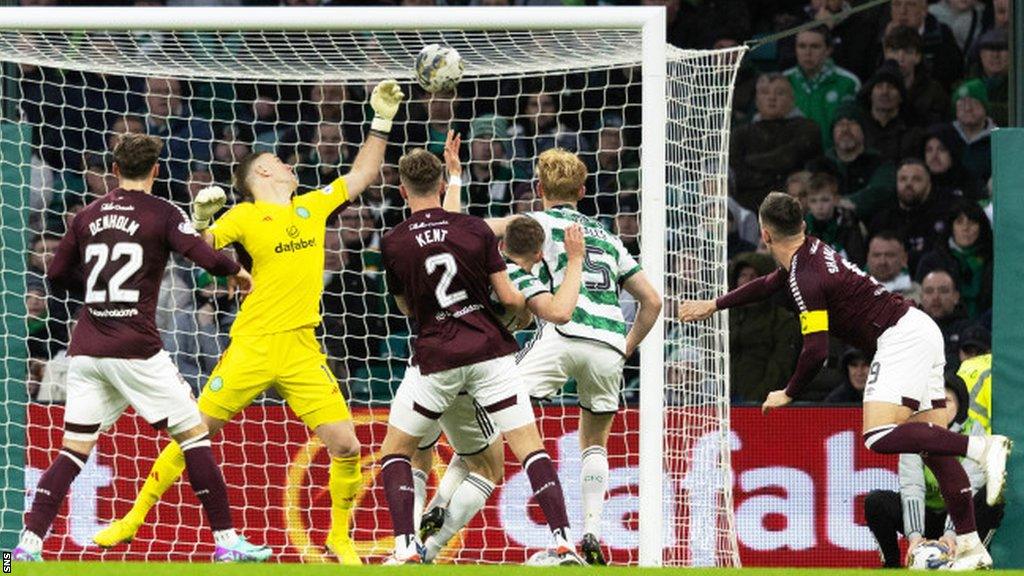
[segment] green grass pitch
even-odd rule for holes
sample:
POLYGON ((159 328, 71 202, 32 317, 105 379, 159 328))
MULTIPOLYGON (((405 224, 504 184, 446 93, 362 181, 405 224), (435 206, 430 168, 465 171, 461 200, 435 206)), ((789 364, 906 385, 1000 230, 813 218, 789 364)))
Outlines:
MULTIPOLYGON (((228 565, 169 563, 146 563, 53 562, 33 565, 15 564, 11 573, 15 575, 66 576, 183 576, 201 575, 222 576, 333 576, 387 575, 391 574, 439 576, 450 574, 461 576, 479 575, 486 576, 519 576, 549 574, 560 576, 572 576, 598 573, 613 576, 629 576, 641 574, 648 576, 878 576, 890 576, 901 573, 890 570, 845 569, 748 568, 744 569, 696 569, 684 568, 644 569, 629 567, 587 568, 566 568, 562 567, 538 568, 511 565, 489 566, 454 566, 450 565, 393 567, 371 566, 352 568, 329 565, 272 564, 264 565, 243 564, 228 565)), ((1024 576, 1024 570, 997 570, 1000 575, 1024 576)))

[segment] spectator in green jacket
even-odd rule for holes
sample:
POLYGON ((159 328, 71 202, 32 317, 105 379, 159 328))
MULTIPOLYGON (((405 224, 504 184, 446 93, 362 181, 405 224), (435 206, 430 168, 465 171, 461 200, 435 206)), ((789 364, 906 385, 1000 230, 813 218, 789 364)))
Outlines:
POLYGON ((834 64, 830 58, 831 52, 831 35, 828 28, 824 25, 800 32, 796 38, 797 65, 784 72, 794 89, 796 107, 808 118, 816 122, 821 130, 823 146, 826 150, 832 148, 832 135, 830 130, 839 107, 848 102, 852 102, 860 88, 860 80, 852 73, 834 64))

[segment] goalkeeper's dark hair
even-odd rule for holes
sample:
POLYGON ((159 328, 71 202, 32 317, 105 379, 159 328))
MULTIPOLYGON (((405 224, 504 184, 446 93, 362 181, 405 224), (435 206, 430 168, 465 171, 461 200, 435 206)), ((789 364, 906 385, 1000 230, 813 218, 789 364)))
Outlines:
POLYGON ((256 161, 259 158, 264 154, 268 154, 270 152, 254 152, 244 157, 235 167, 233 172, 232 181, 233 188, 243 201, 249 202, 253 202, 254 198, 249 183, 249 178, 256 161))
POLYGON ((799 201, 785 193, 779 192, 772 192, 760 203, 759 216, 762 224, 781 237, 791 237, 801 233, 804 220, 804 215, 799 201))
POLYGON ((435 155, 421 148, 415 148, 401 157, 398 164, 399 168, 399 174, 401 182, 409 194, 417 196, 429 196, 438 192, 444 169, 443 164, 435 155))
POLYGON ((545 233, 543 228, 535 219, 525 216, 519 216, 512 219, 507 225, 504 238, 505 250, 509 256, 529 256, 537 253, 542 249, 545 239, 545 233))
POLYGON ((129 133, 121 136, 114 149, 113 156, 114 163, 117 167, 121 178, 131 180, 138 180, 148 177, 153 167, 158 161, 164 145, 161 140, 154 136, 143 134, 129 133))

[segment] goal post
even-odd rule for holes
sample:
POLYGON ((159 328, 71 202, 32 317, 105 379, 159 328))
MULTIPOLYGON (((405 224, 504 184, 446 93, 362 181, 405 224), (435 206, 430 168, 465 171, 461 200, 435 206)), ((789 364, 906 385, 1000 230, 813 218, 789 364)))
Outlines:
MULTIPOLYGON (((732 88, 743 50, 681 51, 665 44, 665 10, 653 7, 219 8, 0 8, 0 82, 17 90, 0 92, 0 111, 12 104, 33 137, 31 159, 13 155, 11 141, 0 141, 0 166, 27 176, 32 182, 0 198, 0 228, 19 237, 27 252, 44 251, 49 233, 60 229, 74 209, 106 188, 107 148, 118 132, 140 129, 168 137, 162 193, 185 208, 199 176, 227 187, 226 176, 242 150, 270 150, 296 163, 303 185, 327 177, 323 166, 348 164, 366 125, 365 88, 384 78, 397 78, 409 97, 392 130, 396 148, 436 144, 437 128, 447 122, 464 132, 470 169, 464 196, 471 214, 504 215, 533 207, 532 158, 556 143, 579 152, 592 171, 589 207, 617 234, 636 225, 638 260, 665 299, 664 314, 640 347, 638 377, 628 380, 609 451, 619 482, 604 515, 628 540, 612 559, 642 565, 739 565, 732 512, 726 317, 683 327, 673 320, 678 300, 715 295, 726 287, 725 259, 727 150, 732 88), (434 41, 454 46, 466 61, 465 75, 454 97, 431 97, 412 86, 413 61, 419 48, 434 41)), ((390 305, 380 285, 374 241, 402 212, 392 193, 396 156, 390 154, 374 199, 341 214, 324 243, 340 272, 325 281, 323 342, 353 406, 367 456, 367 487, 355 516, 364 554, 378 554, 389 531, 372 466, 382 435, 381 425, 408 352, 408 327, 390 305)), ((243 530, 266 530, 249 536, 287 550, 284 560, 311 561, 324 506, 310 490, 327 478, 318 447, 271 396, 244 412, 225 431, 219 454, 243 530), (289 485, 279 498, 272 483, 289 485), (280 446, 282 455, 264 446, 269 441, 280 446), (253 467, 269 470, 255 481, 253 467)), ((60 398, 39 400, 38 379, 54 385, 62 329, 75 307, 73 300, 38 317, 26 312, 15 285, 29 294, 35 281, 32 256, 17 264, 6 249, 0 298, 23 306, 3 308, 6 334, 23 333, 29 316, 28 352, 0 347, 6 388, 36 386, 0 413, 0 450, 23 467, 1 491, 0 504, 21 503, 59 434, 60 398)), ((226 343, 226 329, 235 311, 211 282, 182 261, 174 261, 164 284, 159 312, 165 344, 198 387, 226 343)), ((100 557, 85 546, 88 532, 126 511, 163 440, 126 415, 94 455, 96 488, 109 500, 85 520, 73 506, 61 514, 59 543, 45 549, 66 559, 100 557), (116 450, 143 452, 130 466, 116 450)), ((462 536, 465 546, 448 558, 455 561, 520 561, 537 543, 518 531, 534 519, 509 507, 525 507, 514 477, 462 536)), ((175 490, 149 517, 172 526, 153 530, 115 558, 188 559, 206 549, 190 544, 185 552, 168 540, 195 537, 195 503, 175 490)), ((568 447, 580 412, 570 396, 539 409, 542 436, 568 447)), ((13 542, 22 510, 0 510, 0 542, 13 542)), ((570 508, 578 505, 578 479, 563 477, 570 508)), ((564 475, 579 459, 567 451, 556 456, 564 475)))

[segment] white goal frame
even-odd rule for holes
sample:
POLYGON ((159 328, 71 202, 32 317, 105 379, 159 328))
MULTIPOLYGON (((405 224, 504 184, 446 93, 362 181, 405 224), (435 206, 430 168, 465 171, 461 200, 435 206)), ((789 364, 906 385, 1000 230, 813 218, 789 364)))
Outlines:
MULTIPOLYGON (((15 31, 101 30, 122 31, 169 30, 194 31, 329 30, 333 23, 346 30, 417 29, 454 30, 552 30, 629 29, 641 31, 642 112, 641 163, 641 263, 647 275, 661 294, 665 295, 666 219, 666 25, 665 9, 658 7, 631 6, 627 7, 532 7, 342 8, 130 8, 95 7, 81 8, 0 8, 0 29, 15 31)), ((661 566, 663 561, 664 529, 662 500, 664 472, 663 457, 664 427, 664 325, 661 317, 641 345, 639 459, 640 534, 639 561, 640 566, 661 566)))

